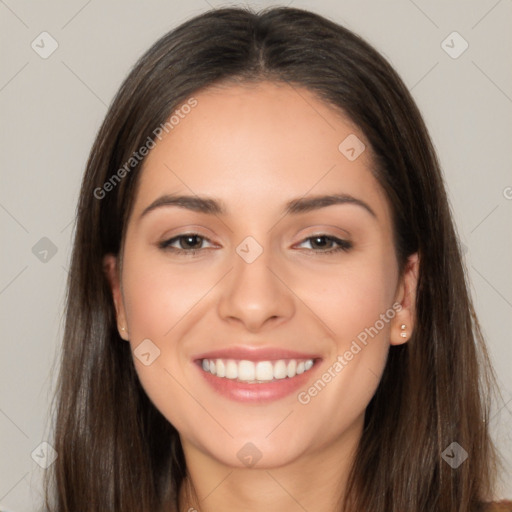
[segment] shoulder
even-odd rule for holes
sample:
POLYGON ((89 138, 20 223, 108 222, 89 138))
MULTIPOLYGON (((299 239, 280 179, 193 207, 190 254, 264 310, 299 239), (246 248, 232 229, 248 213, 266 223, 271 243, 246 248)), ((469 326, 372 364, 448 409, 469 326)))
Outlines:
POLYGON ((512 501, 498 501, 486 504, 483 510, 485 512, 512 512, 512 501))

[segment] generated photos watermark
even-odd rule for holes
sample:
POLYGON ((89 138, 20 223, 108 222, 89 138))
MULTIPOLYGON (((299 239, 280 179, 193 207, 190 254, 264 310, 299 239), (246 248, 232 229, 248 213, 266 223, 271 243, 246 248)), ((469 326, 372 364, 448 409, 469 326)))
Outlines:
POLYGON ((190 97, 187 102, 174 112, 166 122, 159 125, 152 133, 154 137, 148 136, 144 144, 136 151, 134 151, 128 160, 100 187, 95 188, 93 193, 95 198, 101 200, 121 182, 124 177, 143 160, 156 145, 155 139, 162 140, 164 132, 167 134, 177 126, 181 120, 185 118, 198 103, 196 97, 190 97))
POLYGON ((313 398, 319 394, 349 363, 368 343, 368 338, 373 339, 395 316, 397 312, 401 311, 402 305, 398 303, 394 303, 385 313, 380 314, 379 318, 373 325, 362 330, 351 343, 350 348, 343 353, 343 355, 338 355, 336 359, 314 384, 307 389, 298 393, 297 398, 298 402, 303 405, 309 404, 313 398))

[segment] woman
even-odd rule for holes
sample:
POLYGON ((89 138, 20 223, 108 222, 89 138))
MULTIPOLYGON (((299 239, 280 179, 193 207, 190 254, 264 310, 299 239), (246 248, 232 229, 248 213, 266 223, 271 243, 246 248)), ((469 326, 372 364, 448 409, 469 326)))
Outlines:
POLYGON ((232 510, 397 511, 457 511, 512 510, 510 502, 492 505, 496 456, 488 431, 488 388, 493 376, 468 292, 459 248, 436 155, 418 109, 398 75, 375 49, 346 29, 316 14, 293 8, 273 8, 259 13, 227 7, 196 16, 163 37, 140 59, 118 92, 94 143, 82 185, 70 277, 54 446, 59 454, 48 482, 47 508, 57 511, 228 511, 232 510))

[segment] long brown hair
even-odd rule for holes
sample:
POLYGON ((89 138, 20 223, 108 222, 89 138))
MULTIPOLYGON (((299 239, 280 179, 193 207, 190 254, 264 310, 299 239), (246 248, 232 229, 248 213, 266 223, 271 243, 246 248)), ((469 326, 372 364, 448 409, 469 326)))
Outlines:
POLYGON ((302 9, 277 7, 255 13, 247 8, 219 8, 192 18, 162 37, 140 58, 114 98, 92 148, 82 184, 68 286, 66 317, 56 408, 54 446, 59 456, 46 477, 46 507, 54 512, 155 512, 176 507, 179 488, 187 472, 178 432, 151 403, 137 379, 129 344, 121 340, 117 331, 112 296, 101 265, 105 253, 119 254, 143 159, 130 161, 141 147, 157 139, 157 128, 166 122, 171 114, 201 89, 220 82, 272 80, 306 88, 358 125, 369 141, 374 155, 374 172, 392 207, 396 252, 402 269, 408 255, 418 251, 420 258, 414 337, 406 344, 391 347, 382 380, 366 411, 364 429, 348 484, 346 501, 339 510, 450 512, 479 510, 480 503, 492 496, 496 455, 488 430, 488 391, 493 375, 468 290, 463 262, 436 154, 417 106, 396 72, 376 50, 354 33, 326 18, 302 9), (454 441, 468 453, 468 461, 454 470, 440 455, 454 441))

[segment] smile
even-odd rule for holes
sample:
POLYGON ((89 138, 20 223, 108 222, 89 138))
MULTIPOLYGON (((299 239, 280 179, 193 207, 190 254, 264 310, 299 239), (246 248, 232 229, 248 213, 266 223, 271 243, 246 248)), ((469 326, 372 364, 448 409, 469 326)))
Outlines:
POLYGON ((315 360, 311 359, 302 360, 298 359, 282 359, 274 361, 269 360, 257 361, 226 359, 201 359, 201 368, 206 372, 217 377, 234 380, 238 382, 253 384, 261 384, 283 379, 290 379, 302 374, 312 368, 315 360))

